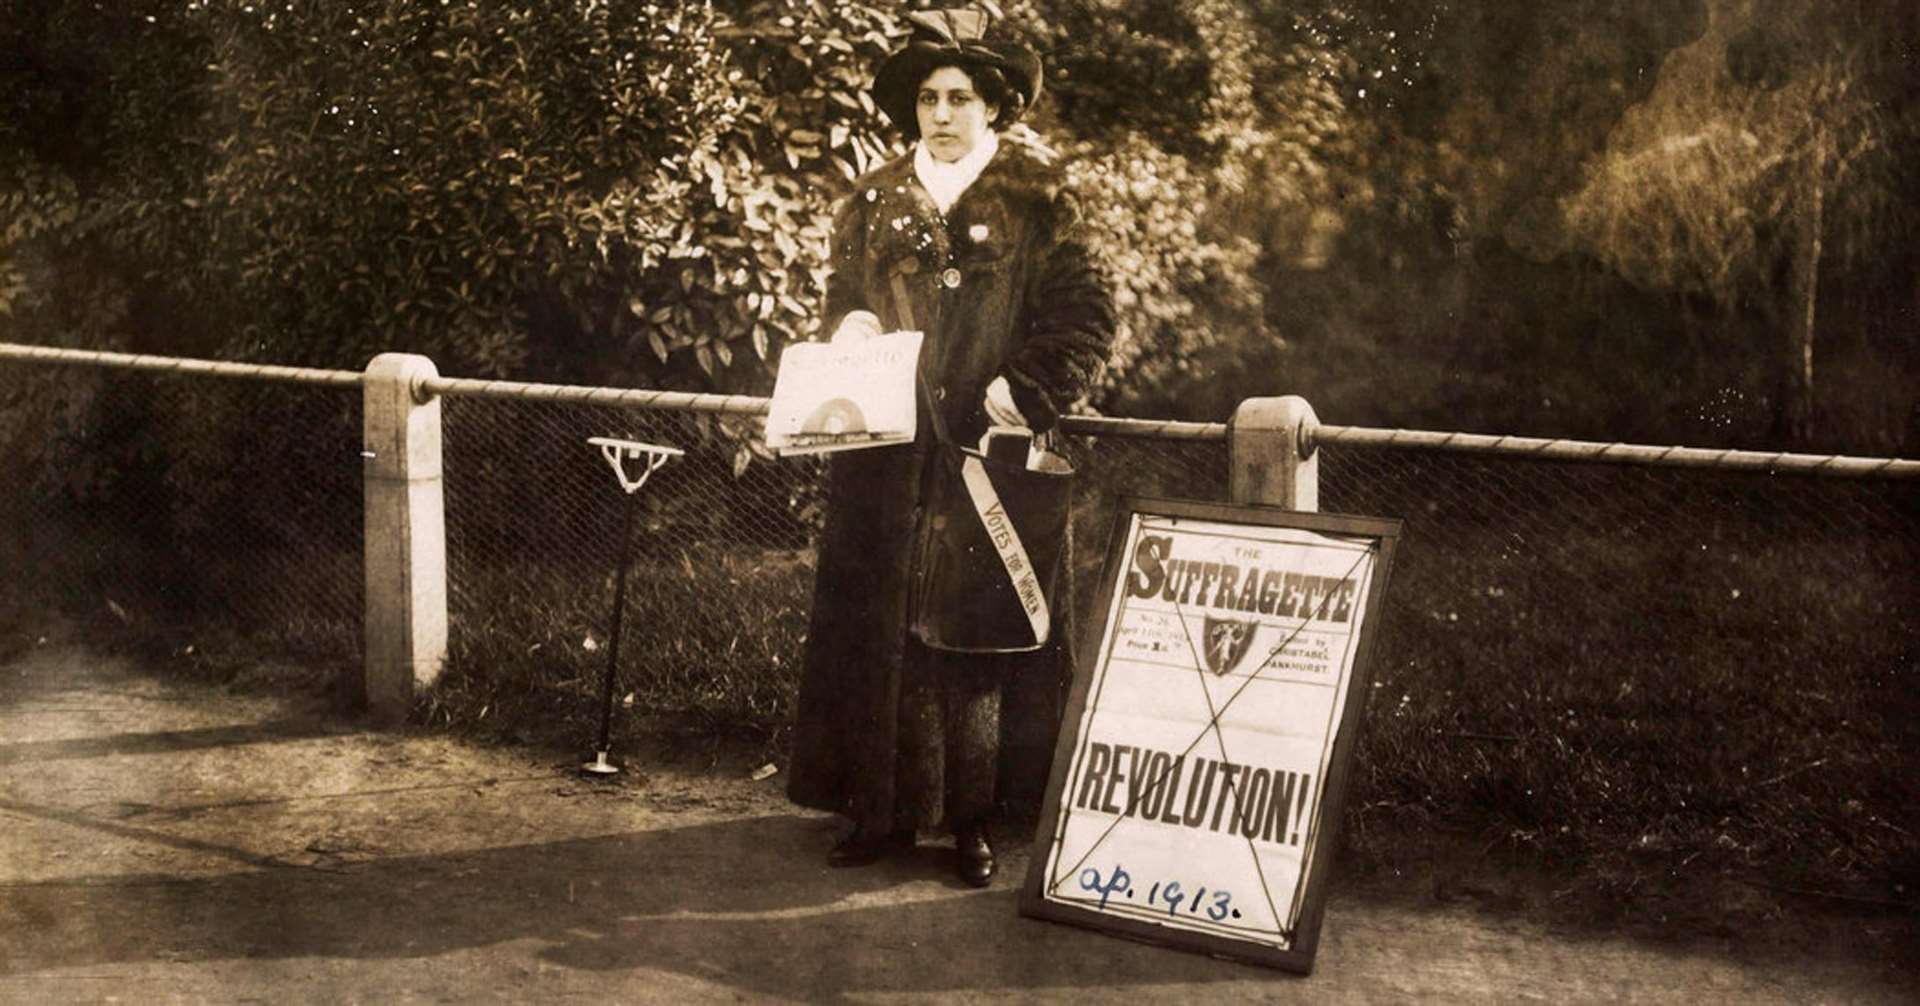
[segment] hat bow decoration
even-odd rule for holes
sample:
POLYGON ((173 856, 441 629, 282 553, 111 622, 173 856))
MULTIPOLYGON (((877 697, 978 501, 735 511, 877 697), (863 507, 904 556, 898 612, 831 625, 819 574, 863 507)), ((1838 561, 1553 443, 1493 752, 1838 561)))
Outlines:
POLYGON ((988 20, 984 11, 950 9, 946 10, 910 12, 906 19, 914 25, 930 32, 946 44, 957 49, 968 43, 979 43, 985 36, 988 20))
POLYGON ((1030 109, 1043 90, 1043 66, 1036 51, 1012 39, 989 39, 988 34, 993 22, 987 12, 976 9, 945 9, 908 12, 904 19, 914 30, 908 44, 891 55, 878 70, 871 92, 878 108, 911 139, 919 137, 915 113, 915 91, 932 67, 949 63, 967 69, 987 66, 1002 74, 1012 92, 1010 109, 1006 109, 996 128, 1009 125, 1030 109))

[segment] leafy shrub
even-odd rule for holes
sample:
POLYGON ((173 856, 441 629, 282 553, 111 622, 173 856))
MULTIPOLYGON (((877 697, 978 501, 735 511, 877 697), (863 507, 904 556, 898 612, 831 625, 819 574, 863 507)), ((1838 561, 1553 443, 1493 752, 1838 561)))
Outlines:
POLYGON ((613 305, 633 301, 662 270, 694 254, 694 162, 743 109, 719 66, 713 15, 705 6, 573 3, 515 10, 492 5, 423 5, 393 1, 349 6, 318 2, 208 11, 216 56, 209 101, 221 112, 207 141, 218 152, 203 195, 223 258, 211 277, 233 283, 248 306, 238 345, 247 356, 356 367, 378 351, 401 349, 428 354, 450 373, 524 374, 540 341, 522 332, 536 311, 557 312, 558 322, 617 341, 628 333, 613 305))

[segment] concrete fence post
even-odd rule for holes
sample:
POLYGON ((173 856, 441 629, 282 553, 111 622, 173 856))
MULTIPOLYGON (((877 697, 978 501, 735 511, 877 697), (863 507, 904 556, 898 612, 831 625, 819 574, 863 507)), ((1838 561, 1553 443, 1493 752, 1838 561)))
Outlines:
POLYGON ((431 359, 413 354, 387 353, 376 356, 366 368, 363 386, 365 648, 360 697, 378 721, 398 722, 407 716, 416 690, 432 684, 441 673, 446 653, 448 629, 440 399, 423 391, 425 381, 439 376, 431 359))
POLYGON ((1247 399, 1237 407, 1228 425, 1229 475, 1229 498, 1232 503, 1273 505, 1293 510, 1314 511, 1318 509, 1317 456, 1312 443, 1312 432, 1318 421, 1308 401, 1298 396, 1247 399))

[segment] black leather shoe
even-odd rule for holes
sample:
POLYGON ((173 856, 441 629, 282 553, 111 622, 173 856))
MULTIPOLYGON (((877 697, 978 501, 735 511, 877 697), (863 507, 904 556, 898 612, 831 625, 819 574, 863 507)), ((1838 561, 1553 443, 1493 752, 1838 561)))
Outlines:
POLYGON ((989 885, 996 871, 996 862, 985 825, 975 824, 955 828, 955 842, 957 858, 956 871, 958 876, 964 883, 974 887, 985 887, 989 885))
POLYGON ((913 849, 915 835, 910 831, 900 831, 883 835, 857 829, 832 847, 828 856, 828 865, 837 868, 866 866, 876 862, 891 854, 913 849))

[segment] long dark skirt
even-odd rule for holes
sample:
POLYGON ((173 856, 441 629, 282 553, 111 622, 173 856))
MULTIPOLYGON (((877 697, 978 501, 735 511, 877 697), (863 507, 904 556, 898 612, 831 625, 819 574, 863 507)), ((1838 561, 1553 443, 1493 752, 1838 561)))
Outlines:
POLYGON ((829 464, 829 511, 819 553, 807 649, 802 669, 788 786, 789 797, 801 805, 843 814, 870 831, 929 830, 990 816, 1024 822, 1038 813, 1071 668, 1067 606, 1059 603, 1050 645, 1029 655, 957 655, 930 651, 911 638, 907 625, 913 530, 928 456, 923 445, 862 450, 838 456, 829 464))

